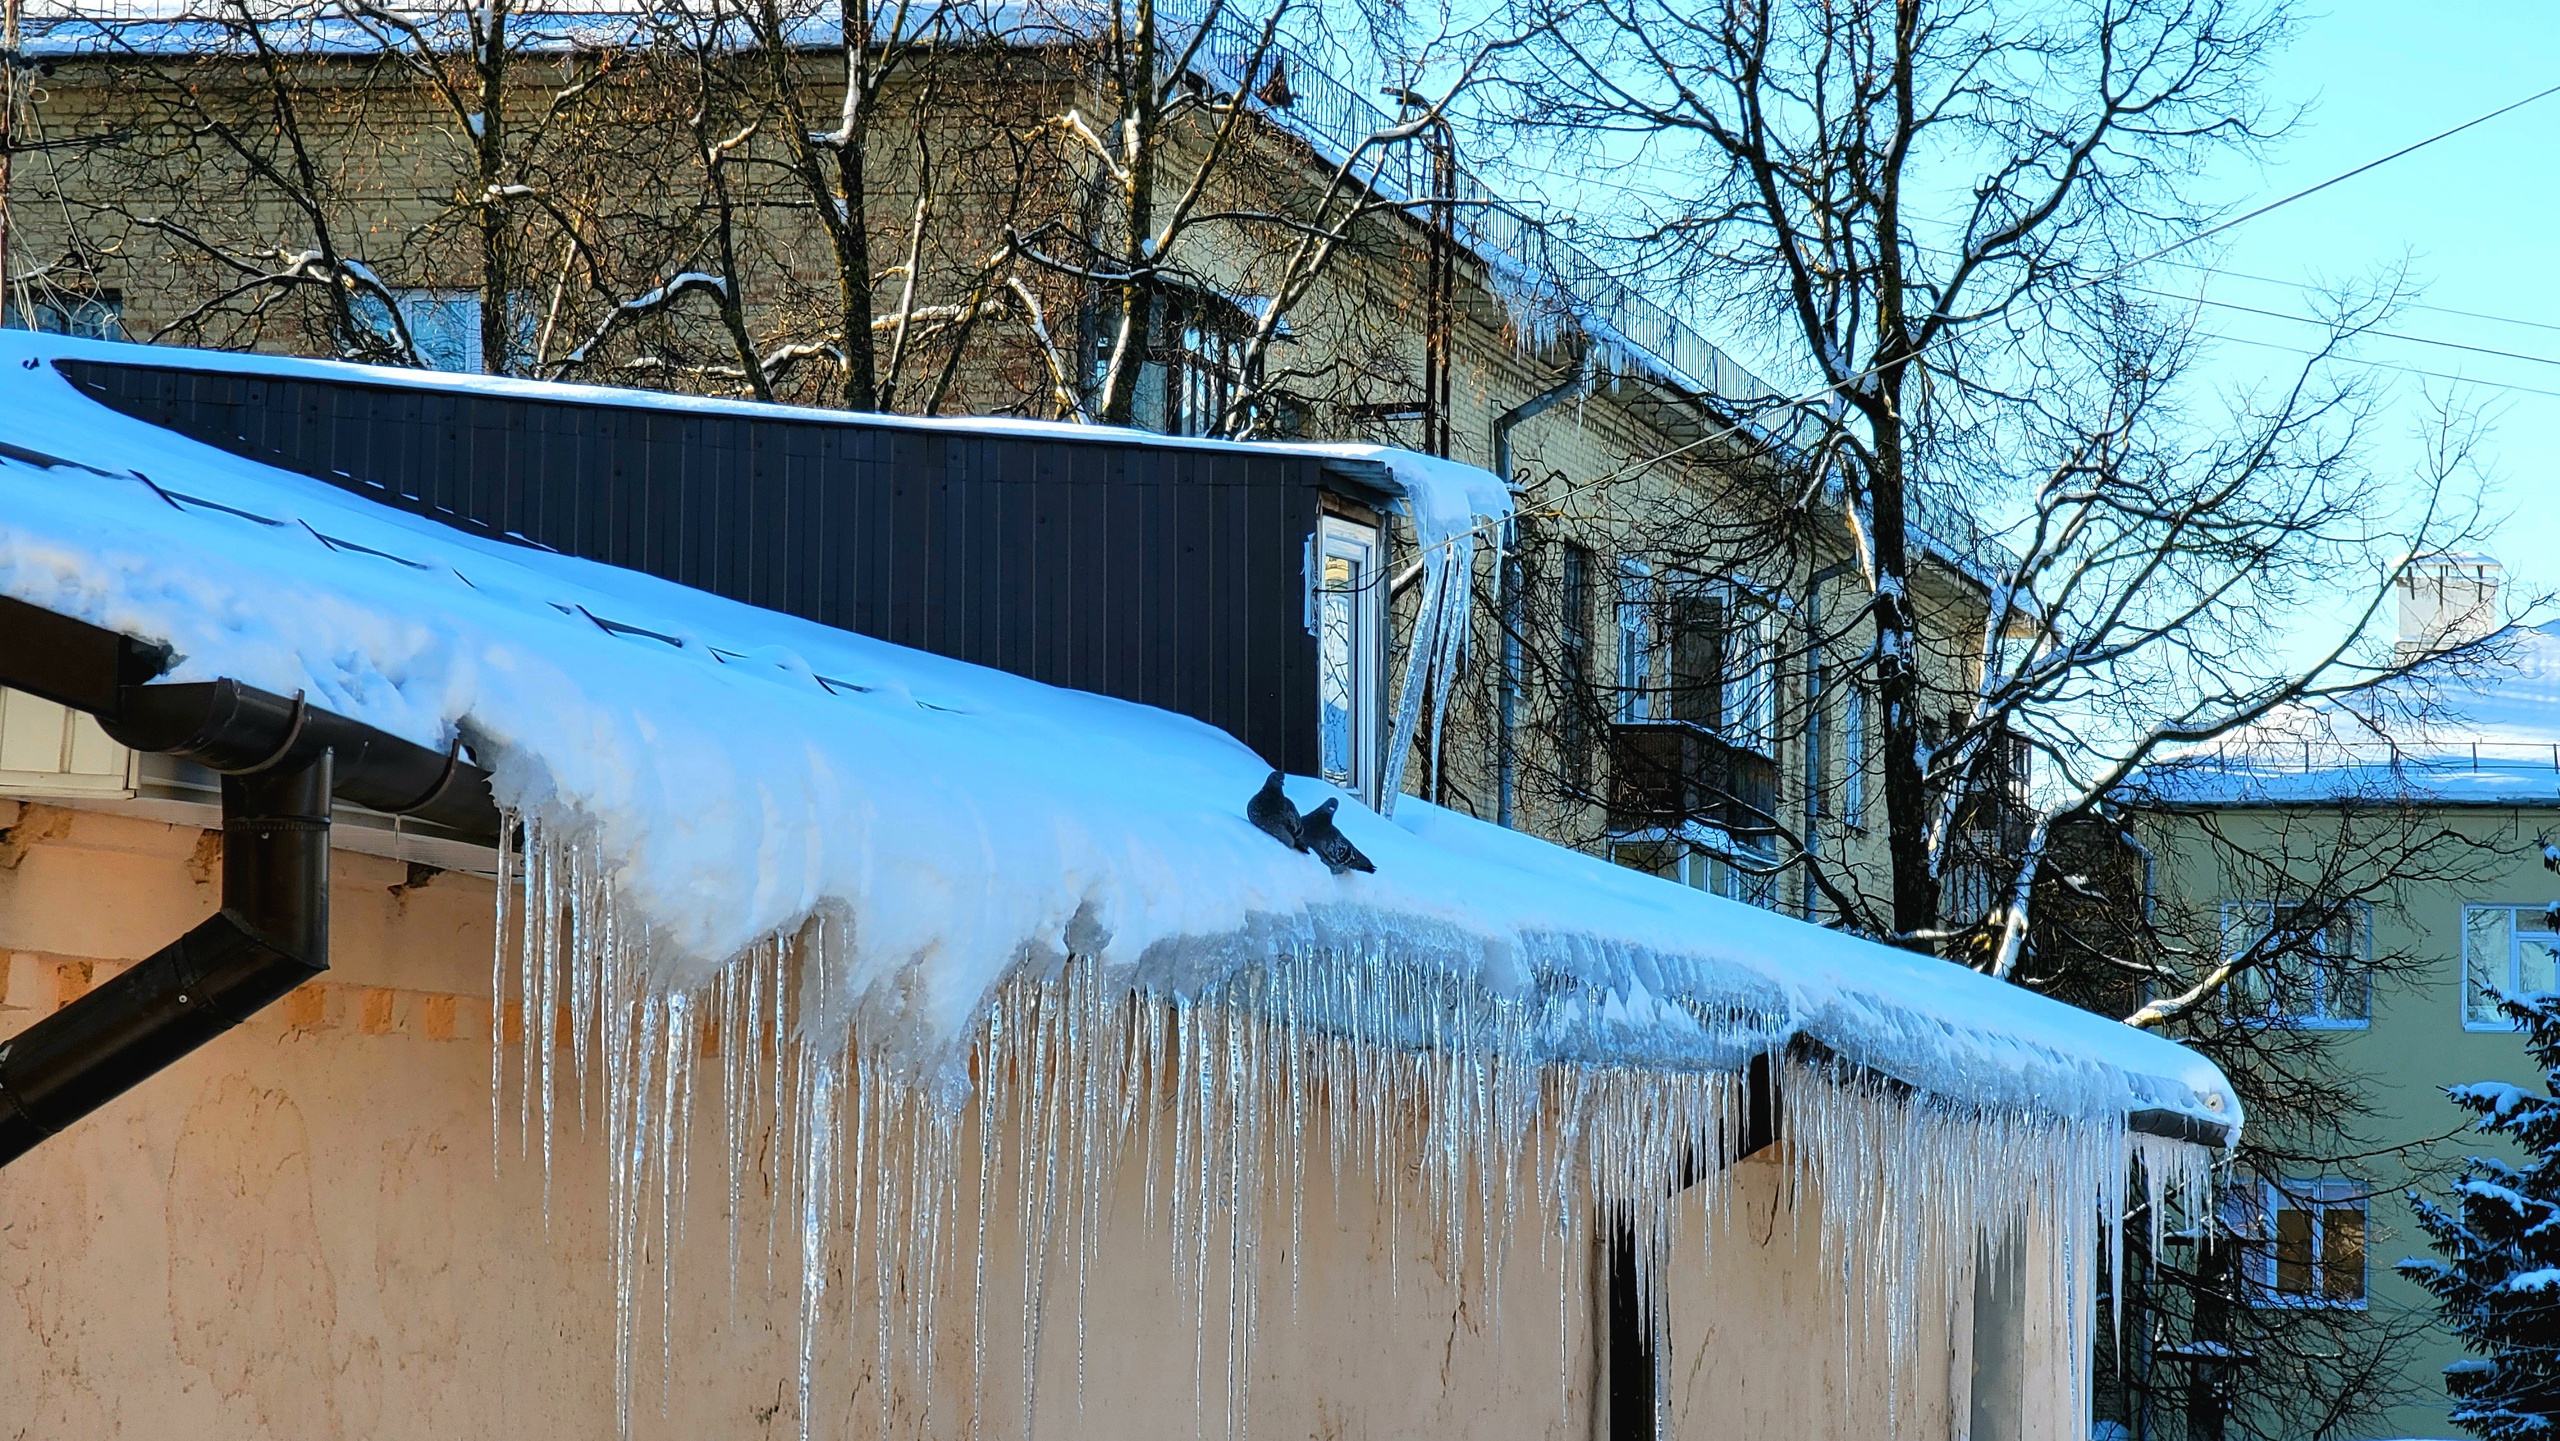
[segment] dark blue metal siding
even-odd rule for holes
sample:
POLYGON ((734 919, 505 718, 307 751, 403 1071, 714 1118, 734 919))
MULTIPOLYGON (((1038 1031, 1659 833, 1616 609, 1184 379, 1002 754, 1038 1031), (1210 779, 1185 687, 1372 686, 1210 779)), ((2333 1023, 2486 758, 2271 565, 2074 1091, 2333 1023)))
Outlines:
POLYGON ((191 437, 477 533, 519 539, 921 649, 1176 711, 1225 728, 1273 763, 1301 773, 1316 769, 1314 644, 1303 628, 1302 543, 1318 522, 1321 462, 1301 455, 901 427, 785 414, 744 416, 377 383, 191 370, 180 366, 67 361, 63 371, 108 406, 191 437))

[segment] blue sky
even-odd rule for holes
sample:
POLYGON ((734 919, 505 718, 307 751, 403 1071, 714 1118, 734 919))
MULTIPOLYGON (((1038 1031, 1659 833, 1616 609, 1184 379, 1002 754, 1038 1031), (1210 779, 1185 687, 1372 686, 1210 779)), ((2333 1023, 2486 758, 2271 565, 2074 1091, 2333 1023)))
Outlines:
MULTIPOLYGON (((2294 286, 2409 264, 2427 309, 2410 309, 2390 328, 2412 336, 2554 358, 2545 365, 2407 341, 2368 339, 2361 353, 2372 361, 2466 378, 2472 385, 2393 374, 2397 403, 2375 457, 2377 464, 2407 466, 2415 457, 2406 432, 2421 419, 2420 386, 2479 404, 2496 425, 2478 454, 2496 479, 2498 506, 2510 514, 2491 548, 2527 586, 2560 590, 2560 275, 2560 96, 2552 97, 2230 231, 2208 297, 2264 309, 2308 314, 2311 300, 2294 286)), ((2237 209, 2298 190, 2560 81, 2560 5, 2546 0, 2332 0, 2305 16, 2300 35, 2268 76, 2272 97, 2313 107, 2293 136, 2258 165, 2230 165, 2219 179, 2237 209)), ((2203 323, 2239 340, 2298 345, 2316 333, 2309 326, 2210 308, 2203 323)), ((2291 356, 2235 342, 2218 347, 2214 367, 2233 379, 2276 373, 2291 356)))

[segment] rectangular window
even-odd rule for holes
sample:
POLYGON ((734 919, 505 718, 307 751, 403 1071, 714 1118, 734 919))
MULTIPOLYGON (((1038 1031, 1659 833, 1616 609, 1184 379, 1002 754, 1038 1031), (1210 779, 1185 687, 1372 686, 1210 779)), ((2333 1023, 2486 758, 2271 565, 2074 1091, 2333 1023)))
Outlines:
POLYGON ((1324 778, 1374 805, 1379 746, 1384 581, 1378 556, 1378 534, 1373 528, 1330 515, 1324 519, 1318 542, 1315 607, 1319 652, 1318 676, 1320 763, 1324 778))
POLYGON ((1667 700, 1669 718, 1721 733, 1726 719, 1727 598, 1721 591, 1692 580, 1675 585, 1670 597, 1667 619, 1667 646, 1669 669, 1667 700))
POLYGON ((1568 787, 1580 791, 1589 788, 1592 748, 1587 707, 1593 704, 1592 654, 1594 625, 1591 575, 1592 557, 1584 547, 1568 543, 1562 546, 1559 561, 1559 607, 1561 615, 1561 677, 1563 693, 1560 699, 1559 738, 1563 776, 1568 787))
POLYGON ((1166 405, 1166 433, 1198 437, 1220 432, 1241 371, 1242 343, 1230 330, 1193 321, 1182 326, 1178 348, 1169 365, 1171 387, 1166 405))
POLYGON ((2232 987, 2235 1013, 2312 1027, 2362 1028, 2370 1023, 2370 909, 2362 902, 2325 903, 2247 901, 2224 904, 2221 919, 2225 959, 2249 963, 2232 987))
POLYGON ((1650 572, 1639 562, 1621 561, 1616 612, 1617 661, 1615 718, 1623 723, 1655 719, 1653 588, 1650 572))
MULTIPOLYGON (((457 373, 479 373, 483 367, 481 336, 481 298, 478 290, 406 288, 392 291, 401 325, 405 327, 421 364, 432 370, 457 373)), ((359 295, 354 306, 357 319, 382 336, 385 342, 396 346, 399 329, 391 323, 391 309, 377 295, 359 295)), ((529 336, 519 339, 529 348, 529 336)))
POLYGON ((0 305, 0 328, 23 329, 87 339, 124 340, 122 324, 122 298, 120 290, 79 292, 50 289, 0 305))
POLYGON ((1669 586, 1665 639, 1670 673, 1664 695, 1668 718, 1703 726, 1729 743, 1760 755, 1775 757, 1776 667, 1770 632, 1774 612, 1765 599, 1734 581, 1706 582, 1692 579, 1669 586))
POLYGON ((2517 995, 2560 990, 2560 931, 2556 933, 2549 905, 2465 905, 2463 912, 2464 959, 2463 1024, 2470 1030, 2510 1030, 2513 1024, 2497 1009, 2496 994, 2517 995))
POLYGON ((1867 824, 1867 773, 1868 737, 1866 696, 1860 683, 1853 679, 1848 688, 1843 708, 1842 735, 1842 817, 1844 825, 1862 830, 1867 824))
POLYGON ((1681 879, 1694 888, 1763 908, 1774 908, 1778 901, 1776 875, 1759 862, 1745 846, 1726 853, 1694 848, 1688 850, 1683 861, 1681 879))
POLYGON ((2327 1178, 2258 1183, 2234 1197, 2230 1222, 2239 1240, 2253 1299, 2260 1305, 2363 1307, 2366 1303, 2367 1188, 2352 1180, 2327 1178))

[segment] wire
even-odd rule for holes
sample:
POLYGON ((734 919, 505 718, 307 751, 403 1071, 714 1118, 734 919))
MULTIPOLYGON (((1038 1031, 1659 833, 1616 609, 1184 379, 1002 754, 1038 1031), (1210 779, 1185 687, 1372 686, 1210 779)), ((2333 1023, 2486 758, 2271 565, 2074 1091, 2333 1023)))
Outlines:
MULTIPOLYGON (((2363 329, 2356 334, 2426 345, 2551 366, 2560 366, 2560 358, 2506 350, 2381 329, 2363 329)), ((2127 287, 2135 292, 2191 304, 2196 304, 2310 325, 2322 326, 2330 323, 2312 317, 2199 296, 2189 296, 2142 287, 2127 287)))
MULTIPOLYGON (((2227 231, 2560 92, 2556 84, 2260 206, 2123 263, 2110 270, 2072 282, 2064 289, 2077 290, 2102 284, 2212 236, 2227 231)), ((1576 485, 1543 502, 1548 505, 1560 504, 1590 490, 1608 485, 1742 432, 1749 423, 1746 419, 1708 431, 1697 438, 1650 457, 1628 463, 1576 485)), ((1749 407, 1750 414, 1791 409, 1820 402, 1858 381, 1874 377, 1882 367, 1872 365, 1793 397, 1775 397, 1749 407)), ((2379 362, 2355 362, 2469 384, 2488 384, 2379 362)), ((2277 350, 2293 348, 2229 337, 2215 337, 2277 350)), ((1460 534, 1472 536, 1495 522, 1483 519, 1460 534)), ((2560 395, 2517 386, 2496 387, 2522 393, 2560 395)), ((1455 547, 1456 535, 1442 543, 1455 547)))
MULTIPOLYGON (((2560 323, 2551 322, 2409 301, 2402 303, 2404 308, 2560 333, 2560 323)), ((2307 292, 2318 288, 2304 281, 2292 281, 2193 262, 2170 260, 2162 263, 2174 267, 2307 292)))
MULTIPOLYGON (((2559 391, 2485 380, 2367 358, 2332 354, 2327 358, 2335 362, 2393 371, 2420 377, 2442 380, 2483 389, 2560 399, 2559 391)), ((2319 356, 2318 352, 2278 343, 2206 331, 2197 331, 2198 336, 2308 357, 2319 356)))
POLYGON ((2168 244, 2118 268, 2117 275, 2231 229, 2447 139, 2556 94, 2560 94, 2560 85, 2554 85, 2406 146, 2388 154, 2168 244))

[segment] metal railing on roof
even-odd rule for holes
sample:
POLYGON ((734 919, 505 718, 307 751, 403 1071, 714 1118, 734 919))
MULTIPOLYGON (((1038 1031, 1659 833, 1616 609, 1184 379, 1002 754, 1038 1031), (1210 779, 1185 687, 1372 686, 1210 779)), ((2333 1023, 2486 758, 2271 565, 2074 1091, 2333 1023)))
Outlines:
POLYGON ((2316 774, 2352 770, 2401 770, 2429 772, 2560 773, 2560 743, 2455 739, 2405 743, 2336 741, 2294 738, 2234 740, 2187 752, 2159 768, 2164 772, 2204 770, 2216 773, 2316 774))

